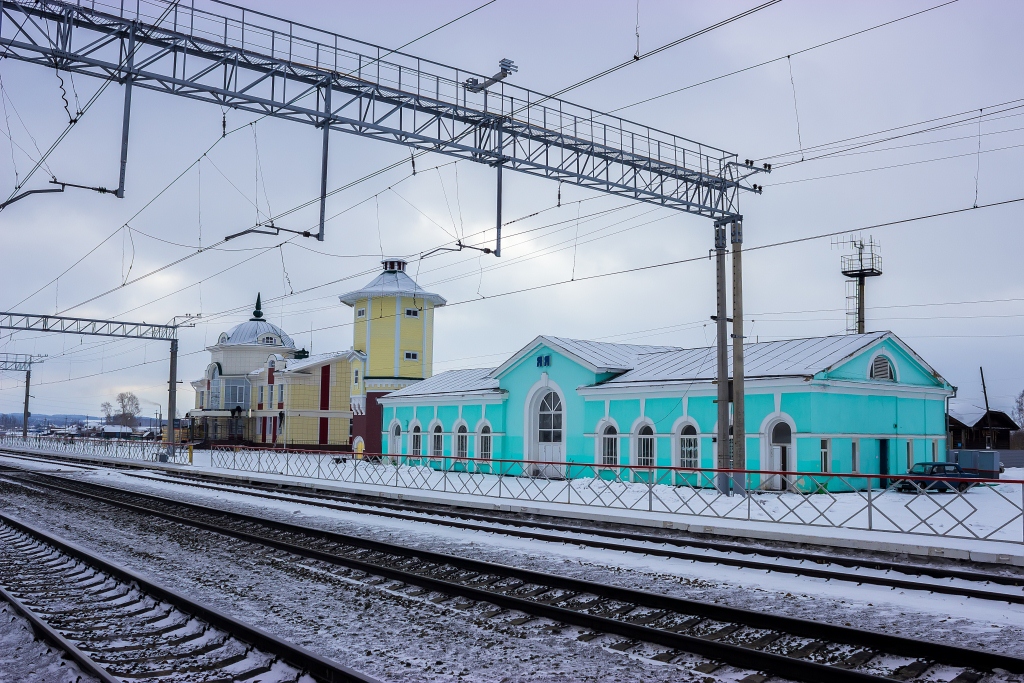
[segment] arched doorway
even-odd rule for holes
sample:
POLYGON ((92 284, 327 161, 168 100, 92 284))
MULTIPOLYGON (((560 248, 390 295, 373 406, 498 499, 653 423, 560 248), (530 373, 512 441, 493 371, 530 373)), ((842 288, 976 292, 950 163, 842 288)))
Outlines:
MULTIPOLYGON (((771 430, 771 456, 770 469, 776 471, 783 471, 787 472, 792 470, 792 430, 789 424, 785 422, 777 422, 771 430)), ((788 478, 778 475, 774 475, 769 478, 769 485, 765 487, 774 490, 787 490, 788 478)))
MULTIPOLYGON (((563 414, 563 406, 559 395, 553 391, 547 391, 540 400, 537 410, 537 459, 545 463, 564 463, 563 414)), ((563 477, 562 466, 542 465, 535 468, 537 476, 548 477, 563 477)))

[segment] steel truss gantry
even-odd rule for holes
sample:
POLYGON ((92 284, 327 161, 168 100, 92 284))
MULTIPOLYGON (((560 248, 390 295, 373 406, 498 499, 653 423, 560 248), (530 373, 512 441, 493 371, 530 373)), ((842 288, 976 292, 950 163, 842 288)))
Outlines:
POLYGON ((122 180, 126 158, 131 87, 139 87, 311 125, 323 129, 324 182, 329 130, 341 131, 554 179, 715 219, 738 215, 738 190, 754 188, 742 182, 757 170, 737 163, 735 154, 615 116, 553 98, 488 77, 215 0, 149 0, 115 4, 90 0, 0 0, 0 49, 4 56, 126 85, 122 151, 122 180))
MULTIPOLYGON (((137 339, 170 341, 170 353, 168 399, 168 438, 169 442, 168 455, 173 456, 174 446, 174 419, 176 411, 177 367, 178 340, 177 332, 181 324, 160 325, 154 324, 30 314, 0 312, 0 329, 58 333, 137 339)), ((22 436, 27 435, 28 402, 29 398, 28 388, 30 368, 26 368, 25 425, 22 436)), ((33 362, 29 356, 29 364, 33 362)))
POLYGON ((44 357, 25 354, 0 353, 0 371, 6 371, 25 372, 25 385, 23 411, 22 438, 26 440, 28 431, 28 421, 31 414, 29 410, 31 375, 31 368, 34 363, 42 362, 44 357))
POLYGON ((0 329, 65 333, 85 335, 143 339, 170 340, 176 339, 178 326, 174 325, 154 325, 154 324, 66 317, 57 316, 0 312, 0 329))

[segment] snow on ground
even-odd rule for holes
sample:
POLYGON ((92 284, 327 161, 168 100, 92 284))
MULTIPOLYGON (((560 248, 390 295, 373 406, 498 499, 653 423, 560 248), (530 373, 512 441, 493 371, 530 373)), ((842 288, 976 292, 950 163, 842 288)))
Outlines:
MULTIPOLYGON (((576 643, 574 630, 560 634, 544 629, 542 620, 515 627, 505 619, 479 619, 452 607, 378 589, 337 576, 314 563, 286 558, 271 559, 251 552, 251 546, 156 520, 138 520, 94 503, 57 503, 5 488, 7 510, 97 549, 249 621, 338 660, 390 680, 654 680, 689 678, 681 671, 591 644, 576 643)), ((1024 652, 1024 606, 773 573, 526 539, 321 508, 300 502, 271 501, 239 493, 219 492, 121 472, 60 466, 74 476, 307 525, 454 554, 683 597, 869 629, 1022 656, 1024 652)))
POLYGON ((7 603, 0 601, 0 683, 94 683, 96 679, 83 673, 74 662, 63 658, 62 653, 53 646, 36 638, 29 622, 22 617, 7 603))

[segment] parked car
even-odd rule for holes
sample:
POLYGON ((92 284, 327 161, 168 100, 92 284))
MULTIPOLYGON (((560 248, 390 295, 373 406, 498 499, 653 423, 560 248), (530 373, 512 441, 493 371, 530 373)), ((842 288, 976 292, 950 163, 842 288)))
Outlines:
POLYGON ((918 477, 937 477, 933 480, 923 479, 906 480, 895 479, 895 489, 899 491, 919 493, 920 492, 965 491, 976 484, 963 480, 978 479, 979 475, 963 471, 958 463, 938 462, 915 463, 907 475, 918 477))

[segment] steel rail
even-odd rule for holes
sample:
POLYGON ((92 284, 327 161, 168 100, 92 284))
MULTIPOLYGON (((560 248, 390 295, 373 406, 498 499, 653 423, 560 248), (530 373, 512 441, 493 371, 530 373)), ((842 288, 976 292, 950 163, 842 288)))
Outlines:
MULTIPOLYGON (((332 661, 294 644, 279 638, 263 630, 244 623, 214 608, 195 601, 172 589, 157 583, 140 574, 89 551, 78 545, 50 534, 32 525, 0 512, 0 522, 20 531, 46 545, 126 584, 136 584, 142 592, 169 604, 184 613, 200 619, 261 651, 271 654, 323 683, 381 683, 378 679, 332 661)), ((110 681, 109 674, 100 680, 110 681)))
POLYGON ((636 607, 642 607, 788 635, 867 649, 854 655, 869 653, 869 658, 853 663, 862 665, 882 653, 913 658, 926 671, 934 662, 969 669, 957 676, 958 683, 980 679, 972 670, 1024 672, 1024 659, 835 625, 635 590, 347 535, 174 500, 160 496, 130 492, 98 484, 81 482, 43 474, 40 479, 61 479, 80 488, 65 487, 48 481, 13 479, 29 489, 33 484, 257 544, 451 595, 487 603, 560 622, 669 647, 745 668, 767 671, 790 679, 811 682, 893 680, 885 677, 758 650, 749 644, 737 645, 579 611, 487 589, 496 579, 465 584, 427 576, 393 566, 307 547, 285 540, 251 533, 262 528, 345 546, 405 561, 418 561, 473 573, 476 577, 497 577, 521 582, 513 588, 534 585, 544 588, 540 595, 553 590, 569 591, 573 596, 590 595, 636 607), (246 531, 166 511, 175 508, 248 525, 246 531), (155 509, 85 491, 97 489, 158 504, 163 509, 155 509))
POLYGON ((10 604, 14 610, 27 620, 38 637, 50 643, 66 654, 68 658, 75 662, 82 671, 104 683, 122 683, 120 679, 116 678, 48 624, 44 620, 0 585, 0 598, 10 604))
MULTIPOLYGON (((660 548, 651 548, 591 539, 504 528, 496 525, 536 528, 560 533, 584 534, 615 539, 763 556, 825 564, 834 564, 848 568, 877 570, 1019 587, 1024 585, 1024 575, 1014 576, 871 559, 863 559, 769 548, 760 548, 730 543, 694 540, 684 538, 510 518, 496 518, 474 513, 456 512, 372 499, 363 501, 360 496, 328 495, 307 492, 300 487, 275 487, 279 490, 289 488, 287 495, 277 494, 253 482, 246 484, 204 474, 161 472, 185 480, 182 485, 351 512, 539 540, 708 563, 869 584, 1024 604, 1024 596, 955 586, 927 584, 907 579, 861 575, 819 568, 782 565, 756 560, 704 555, 660 548), (485 522, 481 524, 440 519, 444 517, 485 522), (190 479, 220 481, 220 485, 190 479), (231 488, 248 489, 252 491, 238 491, 231 488)), ((132 475, 144 480, 155 481, 152 477, 132 475)))

